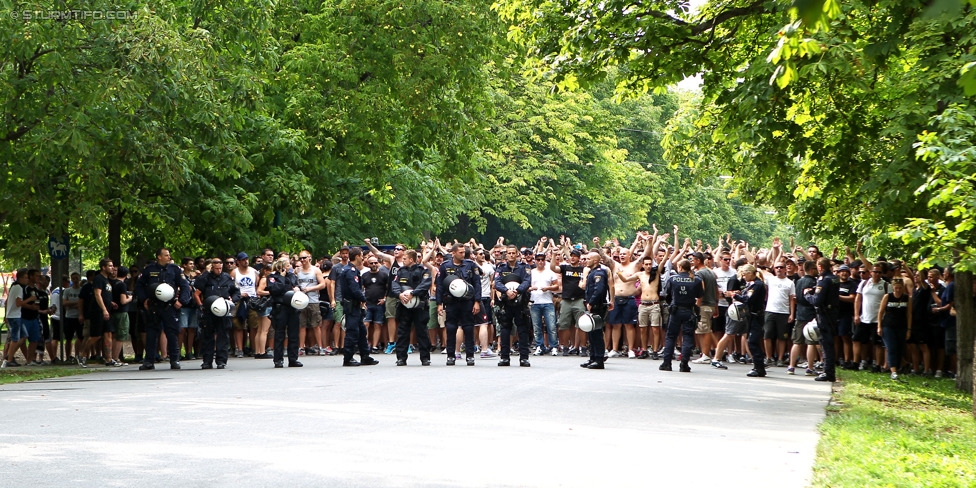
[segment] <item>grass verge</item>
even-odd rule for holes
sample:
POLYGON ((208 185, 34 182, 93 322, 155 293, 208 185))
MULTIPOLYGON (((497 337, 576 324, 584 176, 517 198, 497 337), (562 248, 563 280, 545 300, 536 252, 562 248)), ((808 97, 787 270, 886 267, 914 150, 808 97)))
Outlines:
POLYGON ((812 482, 812 486, 843 487, 887 486, 898 487, 931 487, 976 486, 976 423, 972 416, 972 397, 954 388, 954 380, 909 376, 893 381, 887 375, 846 371, 842 373, 843 381, 835 394, 826 419, 820 427, 821 439, 818 446, 812 482))
POLYGON ((98 369, 86 369, 75 366, 39 366, 35 367, 21 366, 0 370, 0 384, 16 383, 44 379, 84 374, 100 370, 98 369))

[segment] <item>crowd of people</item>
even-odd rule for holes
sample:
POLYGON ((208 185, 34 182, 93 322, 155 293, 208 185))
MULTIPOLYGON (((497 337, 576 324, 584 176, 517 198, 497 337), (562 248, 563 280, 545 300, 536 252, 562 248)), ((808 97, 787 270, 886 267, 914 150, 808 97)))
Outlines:
POLYGON ((768 247, 757 248, 725 236, 713 244, 679 239, 678 230, 660 235, 655 225, 653 232, 639 232, 628 247, 616 240, 581 242, 543 237, 528 247, 506 244, 501 236, 496 243, 427 241, 412 249, 402 243, 380 249, 369 238, 361 245, 345 245, 336 255, 314 258, 308 250, 290 253, 264 249, 252 259, 246 252, 214 258, 182 258, 178 266, 164 247, 146 266, 120 266, 105 257, 97 269, 60 278, 59 287, 37 269, 19 269, 6 294, 7 337, 1 367, 52 364, 126 366, 123 345, 129 341, 140 370, 152 370, 160 361, 180 370, 181 362, 200 358, 202 369, 225 368, 230 358, 271 359, 274 367, 302 367, 301 356, 343 354, 343 367, 377 365, 376 355, 396 355, 396 366, 406 366, 411 354, 418 354, 421 365, 430 366, 434 354, 443 354, 446 366, 497 358, 497 366, 510 366, 514 352, 521 367, 530 367, 532 355, 581 356, 586 369, 604 369, 607 360, 617 358, 659 360, 659 369, 691 372, 693 364, 726 371, 732 363, 752 364, 747 376, 762 377, 774 368, 824 381, 836 381, 835 368, 868 370, 891 375, 912 374, 951 377, 955 374, 955 290, 951 268, 914 269, 899 260, 867 259, 861 245, 825 256, 817 246, 786 246, 776 237, 768 247), (293 298, 302 293, 301 307, 293 298))

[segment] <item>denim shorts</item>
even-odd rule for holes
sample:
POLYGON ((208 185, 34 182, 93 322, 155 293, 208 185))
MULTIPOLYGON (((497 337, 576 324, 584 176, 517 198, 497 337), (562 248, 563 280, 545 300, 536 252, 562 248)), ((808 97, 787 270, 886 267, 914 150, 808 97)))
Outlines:
POLYGON ((365 324, 372 323, 383 323, 385 319, 385 304, 379 304, 375 305, 367 305, 364 321, 365 324))
POLYGON ((200 309, 184 307, 179 310, 179 321, 181 330, 189 328, 195 329, 199 329, 198 310, 200 309))
POLYGON ((13 343, 20 341, 22 339, 27 337, 27 330, 26 325, 21 318, 7 318, 6 320, 8 325, 9 333, 8 342, 13 343))

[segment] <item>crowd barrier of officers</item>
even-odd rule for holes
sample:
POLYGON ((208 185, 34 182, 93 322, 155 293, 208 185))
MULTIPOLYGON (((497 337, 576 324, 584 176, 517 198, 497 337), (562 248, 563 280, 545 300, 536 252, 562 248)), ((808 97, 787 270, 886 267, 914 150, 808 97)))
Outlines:
POLYGON ((7 290, 5 323, 9 332, 2 367, 65 363, 87 367, 92 360, 114 367, 126 366, 122 345, 129 341, 140 370, 152 370, 160 361, 180 370, 181 360, 200 359, 202 369, 227 367, 229 357, 271 359, 273 367, 302 367, 300 356, 341 354, 343 367, 379 364, 374 355, 395 353, 397 366, 405 366, 412 353, 427 367, 438 352, 449 367, 462 359, 473 367, 476 358, 497 360, 497 366, 510 366, 516 352, 520 367, 531 367, 531 356, 582 356, 584 369, 603 369, 608 358, 660 359, 660 370, 690 372, 692 363, 726 371, 733 364, 751 364, 747 376, 764 377, 770 367, 783 367, 788 375, 801 372, 819 381, 836 381, 835 367, 889 373, 893 379, 904 373, 953 376, 955 337, 954 286, 951 269, 917 272, 896 260, 870 262, 860 251, 824 257, 816 246, 787 248, 776 238, 770 247, 758 249, 726 237, 714 246, 678 240, 677 226, 674 235, 640 232, 629 247, 595 238, 588 244, 542 238, 533 247, 469 242, 446 245, 431 240, 412 250, 401 244, 381 250, 368 238, 363 246, 345 246, 335 255, 314 260, 308 250, 292 255, 265 249, 253 259, 245 252, 222 258, 185 259, 175 265, 168 249, 158 249, 155 260, 144 267, 118 267, 108 258, 83 278, 76 272, 55 287, 37 270, 21 269, 7 290))

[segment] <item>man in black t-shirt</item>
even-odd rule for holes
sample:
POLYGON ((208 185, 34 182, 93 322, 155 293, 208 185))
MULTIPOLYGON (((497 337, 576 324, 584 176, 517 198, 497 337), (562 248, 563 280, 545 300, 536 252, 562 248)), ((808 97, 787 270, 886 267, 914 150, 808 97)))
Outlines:
POLYGON ((95 275, 92 281, 94 306, 91 317, 87 317, 90 321, 90 335, 87 340, 86 347, 94 348, 100 336, 104 341, 103 345, 105 356, 105 364, 109 366, 120 366, 111 356, 114 346, 113 342, 114 330, 110 318, 112 303, 112 284, 111 277, 116 271, 114 263, 110 258, 103 258, 99 263, 100 269, 99 273, 95 275))
POLYGON ((380 351, 378 346, 381 333, 381 328, 385 320, 387 293, 389 287, 390 275, 386 267, 380 265, 378 257, 370 255, 365 261, 369 270, 362 274, 362 281, 366 298, 366 309, 364 324, 367 328, 370 340, 371 352, 377 355, 380 351))
MULTIPOLYGON (((86 273, 86 281, 79 293, 79 319, 82 324, 83 333, 83 337, 78 343, 77 348, 77 363, 83 367, 87 367, 86 362, 91 352, 88 344, 91 336, 91 322, 97 308, 95 301, 94 294, 93 280, 98 273, 98 270, 88 270, 86 273)), ((102 331, 99 331, 99 337, 102 331)))
POLYGON ((112 287, 112 302, 110 312, 110 320, 114 335, 113 347, 110 351, 112 366, 122 366, 126 364, 122 362, 122 354, 123 341, 129 340, 130 323, 129 318, 129 304, 132 294, 128 290, 126 283, 121 278, 127 277, 128 271, 127 267, 122 266, 112 270, 110 277, 110 283, 112 287))
POLYGON ((562 287, 561 296, 562 298, 557 322, 559 343, 567 345, 563 352, 564 356, 574 353, 579 354, 581 344, 585 343, 586 334, 579 330, 574 340, 573 331, 577 329, 576 325, 579 317, 586 313, 584 284, 582 280, 584 269, 581 260, 581 250, 574 248, 570 250, 564 241, 563 253, 567 260, 557 265, 556 260, 551 261, 550 269, 560 276, 562 287))

